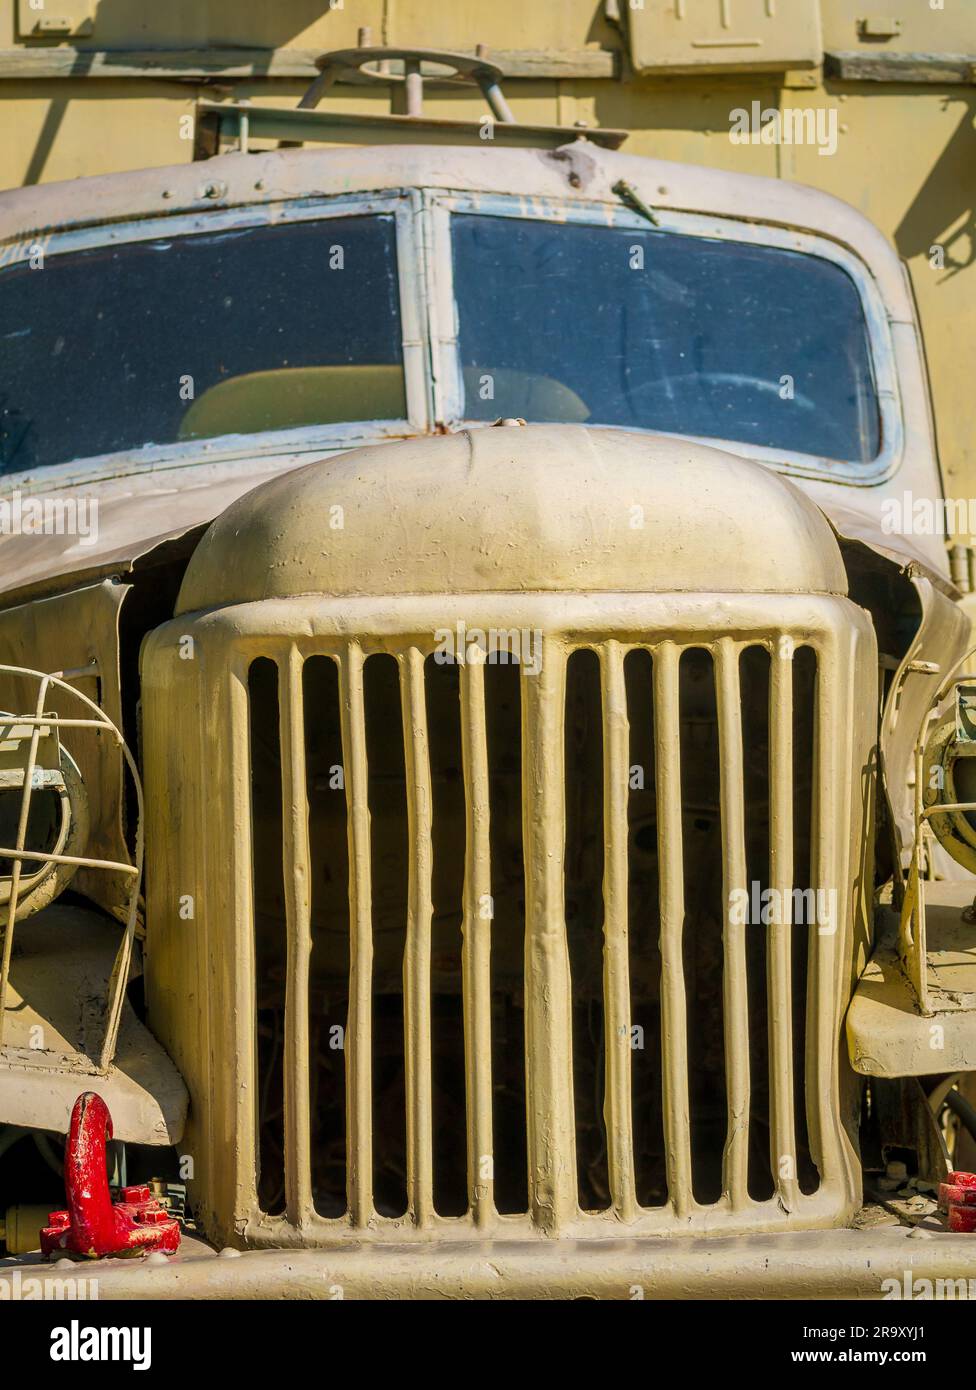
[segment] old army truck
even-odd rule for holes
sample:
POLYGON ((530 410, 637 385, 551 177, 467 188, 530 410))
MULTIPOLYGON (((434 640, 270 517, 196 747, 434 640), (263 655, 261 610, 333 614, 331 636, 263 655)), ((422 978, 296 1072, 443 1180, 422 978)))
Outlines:
MULTIPOLYGON (((0 630, 2 869, 0 1156, 9 1281, 60 1193, 69 1115, 80 1092, 96 1091, 112 1113, 115 1184, 147 1184, 185 1224, 178 1256, 99 1265, 103 1296, 885 1295, 903 1279, 976 1278, 976 1239, 947 1227, 934 1199, 972 1123, 965 1078, 976 1069, 972 682, 969 629, 939 535, 888 524, 898 499, 942 497, 919 329, 906 271, 882 233, 841 200, 796 184, 628 155, 608 133, 513 125, 488 62, 467 65, 507 136, 457 147, 417 110, 393 117, 394 143, 315 149, 315 100, 272 132, 283 148, 255 152, 250 108, 201 113, 200 146, 232 131, 241 148, 193 164, 30 187, 0 196, 3 516, 0 630)), ((417 102, 420 59, 391 54, 417 102)))

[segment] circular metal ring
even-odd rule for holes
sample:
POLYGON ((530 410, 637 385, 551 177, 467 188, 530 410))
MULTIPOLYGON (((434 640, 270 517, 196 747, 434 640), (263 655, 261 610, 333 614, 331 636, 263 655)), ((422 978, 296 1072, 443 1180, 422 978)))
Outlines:
MULTIPOLYGON (((59 855, 79 856, 84 854, 88 842, 90 821, 88 796, 78 765, 62 744, 60 750, 60 765, 64 785, 58 792, 60 807, 60 824, 57 839, 50 852, 59 855)), ((77 864, 52 861, 40 865, 34 872, 22 874, 16 920, 21 921, 47 906, 65 889, 77 870, 77 864)), ((0 907, 9 903, 12 881, 8 874, 0 877, 0 907)))
POLYGON ((393 73, 377 71, 369 66, 380 62, 401 61, 407 64, 418 63, 423 82, 462 81, 477 83, 485 81, 498 83, 504 75, 502 69, 487 60, 469 55, 434 50, 391 47, 369 47, 337 50, 320 55, 314 62, 320 73, 330 68, 359 72, 365 80, 383 84, 406 82, 406 73, 393 73), (449 70, 433 72, 424 71, 425 64, 449 70))

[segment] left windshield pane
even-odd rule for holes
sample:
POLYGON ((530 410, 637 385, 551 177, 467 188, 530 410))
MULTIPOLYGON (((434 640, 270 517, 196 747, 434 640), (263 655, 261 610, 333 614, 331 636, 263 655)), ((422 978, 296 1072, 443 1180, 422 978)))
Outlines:
POLYGON ((126 243, 46 256, 40 269, 21 264, 0 272, 0 472, 9 473, 115 452, 206 437, 373 419, 401 420, 406 415, 393 217, 377 215, 301 222, 126 243))

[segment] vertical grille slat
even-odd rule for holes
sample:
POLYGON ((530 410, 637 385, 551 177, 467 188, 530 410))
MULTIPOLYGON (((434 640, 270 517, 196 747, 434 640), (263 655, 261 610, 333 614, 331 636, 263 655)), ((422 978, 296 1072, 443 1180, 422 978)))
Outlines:
MULTIPOLYGON (((845 746, 839 724, 842 717, 838 702, 832 696, 840 680, 836 650, 832 643, 824 643, 816 648, 817 662, 814 709, 814 789, 812 813, 811 882, 815 892, 831 893, 842 880, 838 838, 843 832, 832 815, 829 797, 822 795, 822 789, 838 785, 846 770, 838 754, 845 746)), ((807 1018, 827 1017, 833 992, 842 985, 837 978, 838 925, 833 933, 810 932, 807 1018)), ((818 1103, 807 1104, 808 1140, 812 1159, 824 1181, 829 1173, 842 1172, 845 1160, 836 1130, 823 1124, 824 1108, 818 1103)), ((831 1039, 830 1051, 808 1048, 806 1066, 806 1094, 811 1103, 816 1096, 833 1105, 836 1100, 836 1039, 831 1039)))
POLYGON ((284 877, 287 938, 284 1052, 285 1174, 285 1210, 289 1221, 300 1228, 312 1214, 310 1151, 311 1126, 309 1076, 310 1039, 309 1032, 309 966, 311 949, 309 824, 307 800, 301 653, 293 646, 281 664, 282 697, 279 703, 283 806, 282 830, 285 861, 292 869, 284 877))
POLYGON ((433 1214, 432 1065, 431 1054, 431 957, 433 844, 432 839, 432 798, 423 652, 411 646, 401 659, 401 690, 404 737, 409 845, 408 919, 403 971, 407 1125, 407 1186, 410 1209, 418 1226, 428 1225, 433 1214))
POLYGON ((683 961, 684 889, 681 801, 678 649, 673 642, 664 642, 653 651, 653 671, 662 983, 662 1040, 664 1129, 669 1197, 678 1218, 687 1215, 693 1203, 690 1133, 687 1014, 683 961))
POLYGON ((776 644, 772 653, 769 719, 770 853, 769 882, 776 895, 769 927, 767 1008, 769 1019, 770 1109, 770 1164, 779 1197, 786 1210, 794 1210, 798 1191, 793 1094, 793 1038, 791 949, 793 870, 793 666, 791 641, 786 639, 790 654, 785 653, 783 640, 776 644))
POLYGON ((493 1184, 493 1131, 491 1045, 491 913, 486 914, 492 895, 490 844, 489 767, 488 760, 484 668, 479 660, 462 665, 460 676, 462 758, 465 773, 466 843, 462 928, 462 968, 467 1136, 467 1176, 470 1207, 479 1226, 486 1224, 494 1213, 493 1184))
POLYGON ((622 1220, 632 1220, 636 1214, 633 1130, 631 1106, 631 1012, 628 943, 628 813, 629 725, 622 650, 617 642, 606 643, 601 660, 604 745, 604 995, 606 1054, 606 1123, 610 1187, 613 1206, 622 1220))
POLYGON ((565 923, 564 862, 565 792, 564 707, 566 684, 566 657, 562 647, 547 644, 540 673, 523 677, 523 825, 526 885, 525 989, 529 1198, 533 1221, 545 1230, 555 1230, 569 1223, 577 1209, 577 1191, 572 1062, 571 982, 565 923))
POLYGON ((372 1214, 372 954, 371 853, 363 678, 363 652, 358 642, 346 645, 341 666, 341 717, 343 753, 348 804, 350 964, 349 1009, 346 1037, 347 1097, 347 1175, 349 1208, 354 1224, 365 1227, 372 1214))
POLYGON ((732 893, 748 891, 746 859, 742 714, 738 645, 730 638, 722 638, 716 646, 715 655, 721 777, 721 806, 723 859, 724 949, 723 983, 728 1130, 723 1160, 723 1184, 735 1209, 748 1203, 748 1173, 750 1102, 748 992, 745 934, 745 923, 731 921, 732 893))

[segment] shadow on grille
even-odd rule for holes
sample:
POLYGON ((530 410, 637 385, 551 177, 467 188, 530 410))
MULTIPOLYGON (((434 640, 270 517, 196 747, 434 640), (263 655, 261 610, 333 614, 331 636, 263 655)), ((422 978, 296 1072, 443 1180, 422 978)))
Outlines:
POLYGON ((679 664, 680 739, 685 920, 683 938, 683 961, 687 1007, 687 1034, 693 1195, 698 1202, 714 1203, 722 1195, 722 1158, 728 1126, 723 1005, 723 856, 720 799, 720 771, 715 674, 712 657, 707 650, 692 648, 682 653, 679 664))
POLYGON ((648 650, 634 650, 625 657, 624 670, 630 738, 628 819, 629 827, 628 866, 629 960, 632 1022, 631 1087, 635 1162, 636 1199, 640 1207, 663 1206, 668 1194, 663 1125, 660 987, 661 983, 660 924, 655 776, 652 659, 648 650))
POLYGON ((303 680, 307 795, 309 812, 310 904, 312 941, 309 994, 311 1141, 311 1181, 315 1210, 324 1217, 339 1217, 347 1210, 345 1110, 346 1104, 345 1035, 348 1022, 349 948, 349 874, 346 795, 341 733, 338 664, 329 656, 312 656, 304 663, 303 680))
POLYGON ((493 900, 491 974, 494 1171, 494 1197, 497 1210, 503 1214, 524 1213, 528 1208, 524 997, 525 887, 522 822, 522 754, 520 670, 516 664, 497 664, 484 667, 489 781, 490 836, 490 866, 493 900))
POLYGON ((462 922, 465 856, 465 797, 460 714, 460 668, 453 662, 442 662, 430 657, 425 663, 425 689, 432 796, 432 870, 431 1011, 433 1166, 433 1195, 435 1211, 444 1216, 462 1216, 468 1207, 466 1171, 466 1110, 462 984, 462 922))
POLYGON ((602 716, 600 662, 596 651, 580 650, 571 654, 567 664, 565 743, 566 832, 565 843, 565 907, 573 1006, 573 1064, 577 1159, 578 1200, 581 1210, 604 1210, 610 1206, 607 1133, 604 1113, 605 1071, 603 965, 603 884, 604 860, 602 716))
POLYGON ((386 654, 370 656, 363 666, 363 681, 370 829, 373 961, 372 990, 372 1073, 373 1195, 376 1212, 384 1216, 400 1217, 407 1211, 405 1055, 403 993, 403 961, 406 938, 409 850, 403 732, 400 710, 399 671, 396 659, 386 654))
MULTIPOLYGON (((747 647, 740 657, 746 846, 747 884, 765 888, 769 882, 770 842, 769 815, 769 733, 770 655, 763 647, 747 647)), ((767 984, 767 933, 759 922, 745 928, 748 989, 749 1024, 750 1123, 749 1127, 748 1194, 757 1201, 772 1198, 775 1187, 770 1161, 770 1135, 767 984)))
POLYGON ((257 1190, 261 1209, 273 1215, 284 1210, 283 1053, 285 993, 286 938, 282 846, 282 796, 278 682, 278 668, 271 660, 260 658, 251 663, 248 674, 252 844, 255 939, 255 1012, 257 1044, 258 1092, 257 1096, 258 1158, 257 1190))
POLYGON ((812 866, 815 727, 817 667, 815 651, 805 645, 797 650, 794 661, 794 756, 793 775, 794 797, 794 884, 804 895, 807 906, 802 923, 794 909, 792 969, 794 1107, 797 1154, 797 1179, 801 1193, 812 1194, 819 1188, 820 1177, 811 1153, 807 1121, 806 1099, 809 1094, 805 1079, 808 975, 809 958, 817 943, 821 910, 814 897, 812 866))

